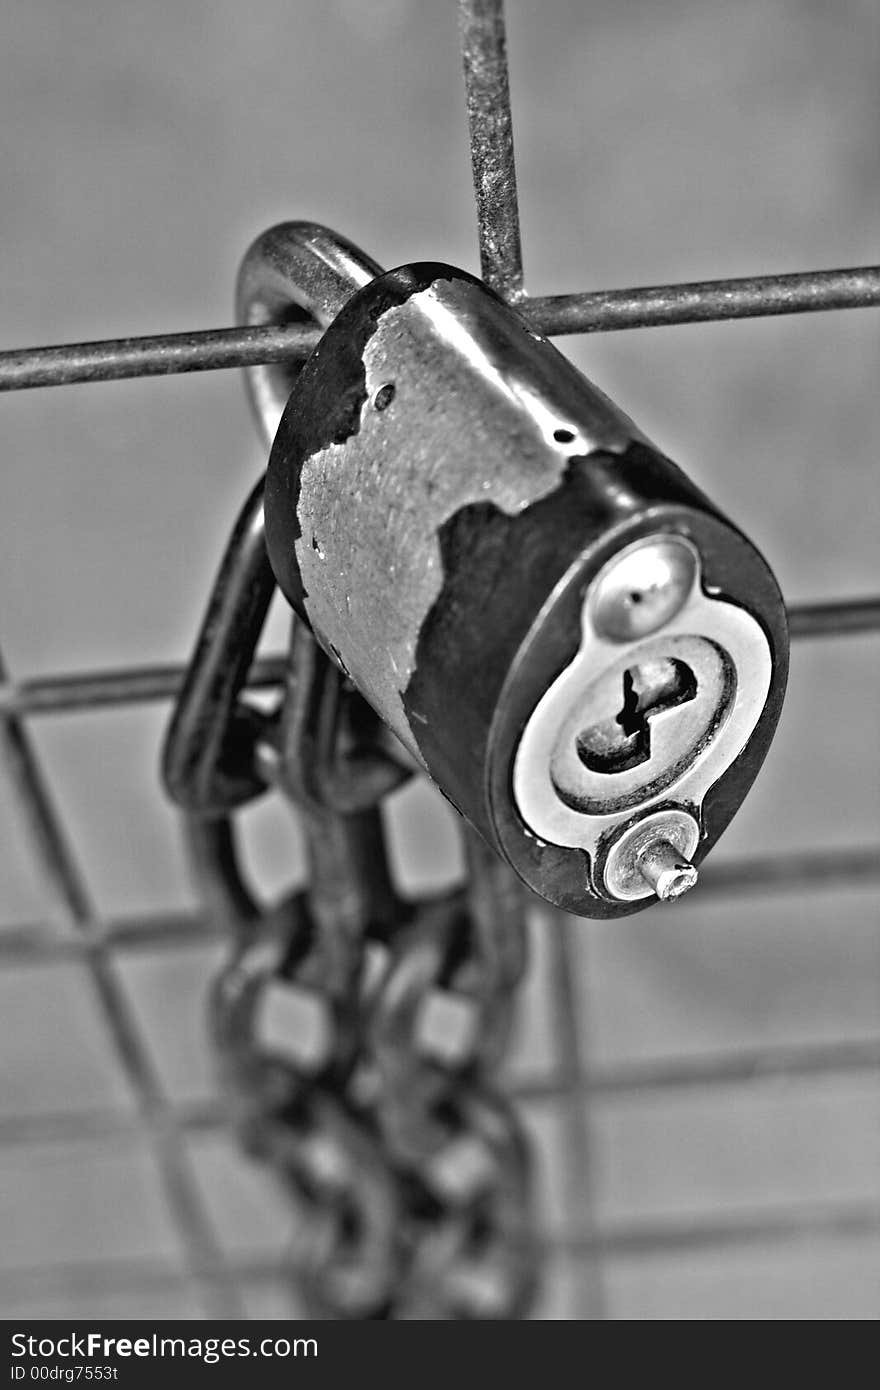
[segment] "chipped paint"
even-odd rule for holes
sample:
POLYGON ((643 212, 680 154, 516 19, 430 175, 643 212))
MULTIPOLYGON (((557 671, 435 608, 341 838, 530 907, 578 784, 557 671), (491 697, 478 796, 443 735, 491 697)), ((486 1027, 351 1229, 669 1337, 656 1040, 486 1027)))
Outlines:
POLYGON ((402 698, 415 671, 419 634, 444 585, 439 533, 452 516, 479 501, 508 516, 521 515, 561 485, 573 448, 622 450, 637 434, 636 429, 547 342, 537 343, 518 317, 474 280, 451 273, 437 276, 402 300, 366 316, 356 363, 350 345, 345 348, 344 408, 323 425, 329 437, 312 440, 299 477, 295 552, 307 617, 319 631, 332 631, 349 672, 412 752, 419 755, 402 698), (305 536, 318 535, 334 567, 322 566, 305 536), (574 442, 562 449, 553 434, 564 427, 574 442), (374 402, 381 391, 387 392, 381 410, 374 402))

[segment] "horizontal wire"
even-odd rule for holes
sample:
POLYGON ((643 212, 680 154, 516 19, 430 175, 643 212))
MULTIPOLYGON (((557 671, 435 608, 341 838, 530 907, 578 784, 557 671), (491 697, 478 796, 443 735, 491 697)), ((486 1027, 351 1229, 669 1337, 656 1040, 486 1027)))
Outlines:
MULTIPOLYGON (((516 308, 533 330, 550 336, 880 306, 880 267, 862 267, 527 298, 517 302, 516 308)), ((252 366, 264 363, 304 360, 320 340, 320 330, 306 325, 239 327, 0 351, 0 391, 6 391, 252 366)))
MULTIPOLYGON (((43 1300, 63 1299, 66 1303, 72 1293, 95 1297, 107 1294, 137 1295, 143 1298, 154 1292, 167 1296, 173 1293, 179 1300, 190 1291, 198 1300, 199 1286, 172 1258, 157 1255, 132 1253, 118 1256, 108 1255, 103 1258, 54 1260, 50 1265, 12 1265, 0 1271, 0 1306, 6 1309, 26 1303, 29 1316, 39 1317, 39 1313, 29 1311, 43 1300)), ((283 1283, 291 1289, 290 1272, 283 1267, 281 1251, 276 1258, 240 1257, 229 1263, 230 1273, 240 1284, 245 1281, 283 1283), (252 1275, 251 1266, 260 1272, 252 1275)))
POLYGON ((141 950, 180 950, 193 946, 226 940, 225 933, 205 915, 195 911, 169 911, 109 920, 102 928, 99 940, 88 940, 70 933, 61 934, 56 928, 40 923, 21 923, 0 928, 0 968, 54 962, 87 960, 93 951, 110 946, 125 953, 141 950))
MULTIPOLYGON (((88 711, 102 708, 175 699, 181 689, 185 669, 182 664, 170 664, 58 675, 13 681, 0 682, 0 716, 12 714, 34 716, 88 711)), ((794 605, 789 610, 790 633, 793 638, 841 637, 880 631, 880 597, 859 598, 794 605)), ((280 654, 258 659, 254 663, 248 676, 248 689, 274 688, 283 682, 287 659, 280 654)))
POLYGON ((521 1101, 543 1101, 584 1093, 592 1100, 598 1096, 611 1099, 635 1094, 747 1085, 880 1071, 880 1037, 863 1039, 842 1039, 814 1044, 784 1044, 678 1058, 667 1057, 579 1068, 573 1081, 569 1073, 508 1082, 508 1091, 521 1101))
MULTIPOLYGON (((721 1086, 736 1088, 797 1080, 804 1081, 880 1072, 880 1037, 812 1043, 794 1043, 683 1057, 666 1057, 584 1067, 575 1060, 574 1070, 568 1065, 544 1076, 525 1078, 506 1076, 505 1092, 521 1103, 539 1103, 585 1096, 611 1101, 636 1095, 704 1089, 714 1091, 721 1086)), ((139 1141, 144 1131, 144 1118, 138 1112, 108 1109, 0 1115, 0 1146, 69 1143, 94 1140, 139 1141)), ((172 1115, 179 1131, 194 1134, 226 1130, 230 1118, 220 1098, 207 1097, 197 1101, 178 1104, 172 1115)))
POLYGON ((880 882, 880 848, 856 848, 794 850, 779 854, 709 863, 701 869, 700 893, 685 897, 678 906, 687 912, 697 909, 708 893, 717 896, 742 896, 773 891, 789 892, 807 888, 852 888, 880 882))
MULTIPOLYGON (((654 1257, 703 1250, 715 1251, 746 1246, 771 1246, 807 1240, 872 1241, 880 1237, 880 1202, 855 1198, 805 1204, 776 1205, 719 1216, 713 1213, 686 1213, 668 1218, 611 1219, 593 1232, 581 1233, 573 1222, 558 1232, 544 1232, 541 1244, 544 1255, 575 1260, 598 1254, 615 1258, 654 1257)), ((108 1291, 146 1294, 155 1290, 183 1295, 191 1285, 184 1272, 170 1261, 151 1255, 128 1255, 103 1259, 54 1261, 51 1265, 11 1265, 0 1272, 0 1291, 4 1305, 79 1292, 94 1296, 108 1291)), ((240 1251, 230 1263, 230 1272, 240 1284, 280 1284, 291 1287, 280 1237, 278 1253, 240 1251)))
POLYGON ((791 637, 797 639, 816 637, 835 637, 880 631, 880 597, 870 596, 846 600, 822 601, 806 604, 793 605, 787 610, 791 637))
POLYGON ((585 1235, 567 1228, 550 1241, 550 1249, 581 1259, 598 1253, 607 1256, 661 1256, 668 1253, 706 1249, 716 1250, 753 1244, 774 1245, 786 1242, 819 1239, 853 1240, 874 1239, 880 1236, 880 1202, 872 1200, 846 1199, 739 1212, 726 1216, 703 1214, 662 1219, 641 1218, 630 1223, 619 1221, 585 1235))
MULTIPOLYGON (((7 712, 32 715, 85 712, 102 708, 174 699, 179 694, 185 672, 184 664, 174 663, 35 678, 0 684, 0 714, 7 712)), ((287 659, 280 654, 254 661, 248 676, 248 689, 274 688, 284 681, 287 659)))
MULTIPOLYGON (((202 913, 181 911, 120 918, 107 922, 98 938, 88 939, 38 923, 22 923, 0 928, 0 969, 87 958, 89 952, 111 946, 115 951, 174 950, 225 940, 222 930, 202 913)), ((683 899, 679 910, 694 911, 710 897, 736 897, 764 891, 795 892, 806 887, 831 891, 880 883, 880 845, 830 850, 803 850, 759 857, 744 857, 707 864, 701 872, 700 891, 683 899)))
POLYGON ((528 299, 516 306, 536 330, 552 336, 579 333, 603 332, 692 323, 828 311, 880 305, 880 267, 860 267, 823 271, 801 272, 629 289, 577 293, 528 299))
POLYGON ((276 362, 305 360, 321 337, 319 329, 304 325, 246 327, 239 327, 11 350, 0 352, 0 392, 34 388, 244 367, 276 362))

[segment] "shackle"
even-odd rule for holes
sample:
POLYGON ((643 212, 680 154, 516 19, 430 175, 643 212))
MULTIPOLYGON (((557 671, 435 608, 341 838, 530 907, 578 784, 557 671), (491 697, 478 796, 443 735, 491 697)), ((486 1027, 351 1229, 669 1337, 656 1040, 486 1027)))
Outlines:
MULTIPOLYGON (((320 225, 304 221, 290 221, 270 228, 253 241, 241 262, 236 287, 236 321, 247 326, 313 321, 326 329, 350 297, 383 271, 348 239, 320 225)), ((245 368, 246 387, 257 426, 266 448, 270 447, 299 370, 299 364, 276 363, 245 368)))

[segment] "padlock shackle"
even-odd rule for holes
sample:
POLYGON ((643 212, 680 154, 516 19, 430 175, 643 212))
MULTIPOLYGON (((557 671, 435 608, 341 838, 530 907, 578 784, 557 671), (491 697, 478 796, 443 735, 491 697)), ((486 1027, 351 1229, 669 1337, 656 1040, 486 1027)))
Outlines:
MULTIPOLYGON (((236 293, 236 319, 248 327, 313 320, 326 329, 351 296, 383 272, 381 267, 345 237, 312 222, 294 221, 277 224, 260 235, 246 252, 239 270, 236 293)), ((246 388, 260 434, 267 449, 271 444, 300 367, 296 363, 274 363, 245 369, 246 388)))
POLYGON ((255 745, 264 723, 257 711, 239 701, 276 586, 266 553, 263 505, 264 486, 262 477, 249 495, 239 515, 220 564, 194 650, 183 681, 163 747, 162 773, 166 792, 180 807, 200 815, 219 815, 248 802, 265 789, 265 783, 255 766, 255 745))

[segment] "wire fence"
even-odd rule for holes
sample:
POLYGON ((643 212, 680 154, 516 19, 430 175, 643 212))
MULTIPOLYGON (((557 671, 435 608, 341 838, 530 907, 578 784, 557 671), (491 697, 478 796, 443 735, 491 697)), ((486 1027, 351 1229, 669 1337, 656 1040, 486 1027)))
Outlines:
MULTIPOLYGON (((30 719, 175 699, 184 673, 176 663, 14 680, 0 664, 0 739, 17 806, 35 849, 47 891, 47 920, 10 927, 0 934, 0 968, 75 960, 86 964, 96 1003, 136 1104, 134 1114, 107 1110, 0 1117, 0 1145, 66 1141, 87 1136, 141 1136, 152 1147, 186 1255, 186 1275, 201 1291, 209 1315, 242 1316, 239 1280, 276 1277, 275 1262, 239 1261, 233 1271, 214 1231, 188 1158, 186 1136, 219 1129, 224 1122, 219 1103, 179 1104, 166 1095, 149 1045, 119 983, 119 956, 148 948, 174 951, 217 935, 211 920, 195 912, 103 920, 97 913, 30 737, 30 719)), ((832 1234, 845 1239, 880 1233, 880 1209, 875 1202, 843 1200, 709 1217, 599 1226, 593 1213, 589 1100, 600 1096, 741 1084, 760 1079, 880 1072, 880 1038, 826 1042, 612 1065, 591 1061, 573 988, 573 921, 555 914, 551 982, 560 1063, 550 1075, 511 1088, 522 1100, 551 1098, 564 1104, 570 1160, 566 1205, 580 1214, 572 1229, 547 1238, 548 1247, 580 1263, 588 1286, 584 1304, 594 1316, 602 1312, 600 1261, 615 1251, 633 1254, 778 1242, 832 1234)), ((542 333, 569 334, 880 306, 880 266, 530 298, 524 292, 502 0, 461 0, 461 37, 483 277, 542 333)), ((302 360, 318 342, 318 330, 299 326, 227 329, 0 352, 0 391, 302 360)), ((832 892, 843 884, 880 883, 880 846, 866 845, 838 851, 814 849, 708 866, 700 891, 701 899, 812 888, 832 892)), ((880 632, 880 595, 845 601, 828 600, 790 608, 791 637, 801 640, 875 636, 880 632)), ((44 1292, 71 1277, 96 1295, 122 1281, 145 1288, 177 1277, 147 1257, 140 1261, 93 1263, 14 1275, 44 1292)), ((272 689, 283 680, 285 657, 257 659, 248 679, 251 688, 272 689)))

